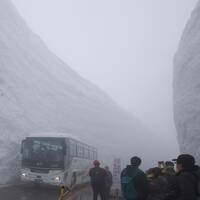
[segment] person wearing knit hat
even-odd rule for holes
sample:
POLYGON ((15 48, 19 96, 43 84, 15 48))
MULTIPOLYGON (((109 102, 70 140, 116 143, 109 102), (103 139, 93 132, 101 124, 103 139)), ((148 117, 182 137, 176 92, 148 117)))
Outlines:
POLYGON ((98 160, 94 160, 93 163, 94 166, 100 166, 100 162, 98 160))

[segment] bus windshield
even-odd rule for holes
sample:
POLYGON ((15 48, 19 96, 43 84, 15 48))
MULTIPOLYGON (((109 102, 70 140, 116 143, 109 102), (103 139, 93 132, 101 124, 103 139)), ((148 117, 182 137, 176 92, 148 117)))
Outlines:
POLYGON ((25 166, 29 167, 46 168, 64 168, 64 150, 65 146, 64 144, 64 140, 56 138, 28 138, 28 139, 24 141, 22 149, 22 165, 25 166))

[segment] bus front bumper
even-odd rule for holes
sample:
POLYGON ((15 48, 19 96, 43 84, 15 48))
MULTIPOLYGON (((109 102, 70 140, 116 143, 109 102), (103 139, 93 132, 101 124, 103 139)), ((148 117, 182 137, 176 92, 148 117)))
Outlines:
POLYGON ((58 175, 53 175, 55 176, 48 174, 49 175, 45 174, 34 174, 30 172, 22 172, 20 177, 22 182, 33 183, 39 184, 43 184, 47 185, 45 184, 56 186, 62 186, 63 184, 62 177, 58 175))

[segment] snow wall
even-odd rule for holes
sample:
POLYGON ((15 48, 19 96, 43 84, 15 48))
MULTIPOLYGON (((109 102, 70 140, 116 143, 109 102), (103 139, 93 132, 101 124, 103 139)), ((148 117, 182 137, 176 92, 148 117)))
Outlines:
POLYGON ((200 3, 199 1, 192 14, 190 19, 185 28, 182 38, 180 42, 179 48, 175 56, 174 63, 174 112, 175 120, 178 136, 178 140, 180 145, 180 149, 182 153, 189 153, 193 155, 197 158, 198 163, 200 163, 200 3))

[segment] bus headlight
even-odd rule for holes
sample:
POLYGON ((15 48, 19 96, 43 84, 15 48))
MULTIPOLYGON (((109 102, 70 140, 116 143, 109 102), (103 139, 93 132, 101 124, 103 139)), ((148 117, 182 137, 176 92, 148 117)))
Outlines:
POLYGON ((53 178, 54 181, 59 182, 61 181, 61 177, 57 176, 53 178))
POLYGON ((21 176, 25 178, 27 175, 26 173, 22 173, 21 176))

